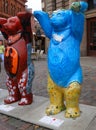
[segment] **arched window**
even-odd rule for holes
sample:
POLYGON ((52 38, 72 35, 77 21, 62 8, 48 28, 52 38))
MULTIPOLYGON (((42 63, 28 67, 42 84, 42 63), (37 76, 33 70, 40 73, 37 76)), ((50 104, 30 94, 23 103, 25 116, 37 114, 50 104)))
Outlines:
POLYGON ((7 1, 3 0, 3 10, 5 13, 5 2, 7 1))
POLYGON ((9 14, 8 13, 8 0, 6 0, 5 3, 5 13, 9 14))
POLYGON ((13 15, 15 15, 15 4, 13 7, 13 15))
POLYGON ((10 14, 13 15, 13 4, 11 2, 11 5, 10 14))

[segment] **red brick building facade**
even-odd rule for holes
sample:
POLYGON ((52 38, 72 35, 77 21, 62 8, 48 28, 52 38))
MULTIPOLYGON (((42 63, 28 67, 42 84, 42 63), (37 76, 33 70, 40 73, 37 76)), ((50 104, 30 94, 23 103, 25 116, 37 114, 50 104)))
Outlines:
POLYGON ((24 11, 25 9, 25 2, 26 4, 27 0, 0 0, 0 17, 9 18, 7 17, 13 16, 17 14, 17 12, 24 11))

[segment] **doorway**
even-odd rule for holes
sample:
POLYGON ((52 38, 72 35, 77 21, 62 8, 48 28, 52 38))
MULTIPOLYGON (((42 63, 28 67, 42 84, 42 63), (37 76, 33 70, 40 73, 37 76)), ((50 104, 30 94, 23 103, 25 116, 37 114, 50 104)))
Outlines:
POLYGON ((87 22, 87 55, 90 56, 96 56, 96 18, 90 18, 92 19, 88 19, 87 22))

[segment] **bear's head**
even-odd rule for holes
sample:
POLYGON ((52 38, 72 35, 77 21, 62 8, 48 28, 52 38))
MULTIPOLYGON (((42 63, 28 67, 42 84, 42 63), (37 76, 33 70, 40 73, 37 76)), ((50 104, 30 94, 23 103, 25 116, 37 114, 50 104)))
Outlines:
POLYGON ((17 34, 17 33, 22 31, 22 26, 20 20, 17 16, 12 17, 8 18, 6 23, 2 25, 4 26, 3 27, 5 28, 6 31, 7 29, 8 35, 13 35, 17 34))
POLYGON ((58 11, 54 11, 51 16, 50 20, 51 24, 54 29, 55 30, 59 30, 57 31, 61 30, 60 31, 70 26, 71 22, 71 11, 69 10, 56 10, 58 11))

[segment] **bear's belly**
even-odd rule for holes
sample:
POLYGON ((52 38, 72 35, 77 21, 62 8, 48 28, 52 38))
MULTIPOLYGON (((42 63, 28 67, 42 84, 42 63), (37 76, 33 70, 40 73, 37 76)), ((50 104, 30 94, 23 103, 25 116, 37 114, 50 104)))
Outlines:
POLYGON ((4 53, 4 63, 5 69, 9 77, 16 77, 21 75, 23 71, 27 68, 27 51, 26 44, 24 40, 25 39, 20 39, 20 40, 10 46, 7 46, 4 53))
POLYGON ((68 81, 72 76, 75 72, 79 66, 78 56, 74 50, 73 49, 69 49, 68 51, 58 47, 52 48, 52 47, 50 48, 49 46, 48 55, 48 67, 49 73, 52 79, 57 85, 62 86, 62 87, 66 85, 68 81))
POLYGON ((18 61, 19 63, 18 58, 18 53, 16 49, 12 47, 8 46, 8 48, 7 46, 4 53, 4 57, 5 69, 6 71, 11 74, 14 75, 17 73, 18 65, 18 61))

